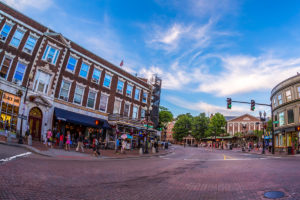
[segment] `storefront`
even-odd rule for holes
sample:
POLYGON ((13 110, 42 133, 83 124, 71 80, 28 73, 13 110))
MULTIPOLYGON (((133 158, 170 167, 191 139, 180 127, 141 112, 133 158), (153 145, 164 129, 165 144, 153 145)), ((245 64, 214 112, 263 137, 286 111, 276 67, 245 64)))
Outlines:
POLYGON ((299 152, 300 144, 299 138, 300 136, 300 132, 295 129, 297 128, 293 127, 292 128, 288 128, 280 130, 275 131, 275 152, 291 154, 295 154, 299 152))
POLYGON ((0 135, 5 135, 6 137, 6 133, 8 132, 10 133, 12 137, 16 137, 17 127, 18 118, 20 103, 20 97, 17 96, 0 90, 0 110, 1 114, 0 121, 0 135))

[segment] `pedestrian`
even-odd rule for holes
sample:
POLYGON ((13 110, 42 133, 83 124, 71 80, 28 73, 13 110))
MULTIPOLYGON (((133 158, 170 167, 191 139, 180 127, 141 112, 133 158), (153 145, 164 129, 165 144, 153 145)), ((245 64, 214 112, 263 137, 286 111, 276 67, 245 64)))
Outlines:
POLYGON ((82 131, 79 131, 78 142, 77 146, 76 151, 80 151, 79 150, 80 147, 83 153, 84 151, 83 146, 83 142, 84 138, 81 132, 82 131))
POLYGON ((64 136, 61 132, 59 139, 59 148, 62 149, 63 147, 64 140, 64 136))
POLYGON ((65 149, 66 151, 70 151, 70 147, 71 139, 70 131, 68 129, 66 138, 65 149))
POLYGON ((92 146, 93 148, 93 155, 96 157, 100 156, 99 148, 98 145, 98 141, 96 137, 94 137, 92 146))
POLYGON ((125 151, 126 143, 124 139, 122 142, 121 153, 123 154, 127 153, 125 151))
POLYGON ((116 152, 117 154, 120 144, 120 143, 119 139, 116 139, 116 152))
POLYGON ((29 143, 28 142, 28 138, 30 134, 30 131, 28 127, 25 133, 25 142, 29 143))
POLYGON ((48 129, 47 134, 47 139, 48 147, 49 145, 52 149, 52 139, 53 133, 52 135, 51 129, 48 129))

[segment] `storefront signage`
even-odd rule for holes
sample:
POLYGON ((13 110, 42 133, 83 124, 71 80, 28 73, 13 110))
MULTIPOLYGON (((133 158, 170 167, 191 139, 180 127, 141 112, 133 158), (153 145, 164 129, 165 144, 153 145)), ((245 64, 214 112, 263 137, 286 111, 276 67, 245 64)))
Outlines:
POLYGON ((3 98, 2 101, 9 104, 17 106, 21 105, 20 104, 20 98, 14 95, 7 93, 4 92, 3 94, 3 98))
POLYGON ((278 124, 280 122, 278 121, 273 121, 273 124, 278 124))

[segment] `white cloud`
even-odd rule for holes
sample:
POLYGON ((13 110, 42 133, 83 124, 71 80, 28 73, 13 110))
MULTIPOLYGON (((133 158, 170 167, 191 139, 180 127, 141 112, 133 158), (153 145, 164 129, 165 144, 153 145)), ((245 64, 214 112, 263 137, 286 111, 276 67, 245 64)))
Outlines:
POLYGON ((43 11, 52 6, 53 4, 53 0, 3 0, 4 2, 10 6, 19 10, 23 11, 28 8, 32 8, 43 11))

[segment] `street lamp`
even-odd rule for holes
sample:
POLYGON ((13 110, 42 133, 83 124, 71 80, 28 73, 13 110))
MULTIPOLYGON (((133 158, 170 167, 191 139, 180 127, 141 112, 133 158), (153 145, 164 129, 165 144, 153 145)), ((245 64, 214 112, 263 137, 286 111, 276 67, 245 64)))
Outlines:
POLYGON ((260 110, 259 114, 260 116, 260 120, 262 121, 263 125, 263 145, 262 154, 265 154, 265 138, 264 140, 265 136, 264 138, 265 128, 266 114, 265 110, 262 117, 262 113, 260 110))
POLYGON ((19 144, 23 144, 22 134, 23 132, 23 121, 25 109, 27 96, 28 92, 29 86, 30 81, 33 79, 33 75, 32 72, 30 72, 26 86, 25 94, 24 96, 23 109, 21 121, 20 132, 19 140, 18 142, 19 144))
POLYGON ((148 132, 149 124, 148 126, 149 118, 151 115, 152 107, 150 106, 145 114, 146 118, 146 123, 147 127, 146 129, 145 144, 145 152, 143 153, 147 154, 149 153, 148 150, 148 142, 147 138, 148 136, 148 132))

